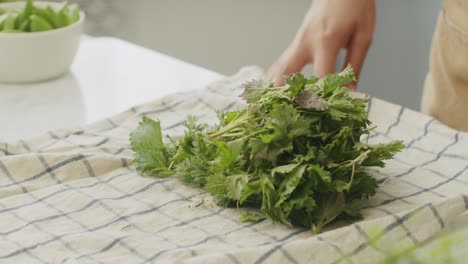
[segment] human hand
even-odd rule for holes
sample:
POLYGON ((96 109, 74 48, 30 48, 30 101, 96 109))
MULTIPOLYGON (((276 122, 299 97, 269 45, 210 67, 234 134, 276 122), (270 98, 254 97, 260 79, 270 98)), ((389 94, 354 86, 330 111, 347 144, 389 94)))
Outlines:
POLYGON ((358 80, 368 50, 372 41, 376 17, 375 4, 375 0, 314 0, 311 7, 293 41, 276 62, 272 65, 267 74, 267 78, 272 81, 277 85, 281 85, 284 83, 283 76, 296 72, 301 71, 305 65, 312 63, 315 75, 320 77, 335 72, 336 61, 341 47, 347 50, 345 62, 343 68, 350 63, 353 67, 358 80))

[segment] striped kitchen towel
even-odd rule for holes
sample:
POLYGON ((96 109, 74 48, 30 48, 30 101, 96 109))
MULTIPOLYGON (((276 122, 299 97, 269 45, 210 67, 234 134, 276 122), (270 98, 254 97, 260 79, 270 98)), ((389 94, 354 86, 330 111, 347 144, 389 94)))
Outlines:
POLYGON ((369 105, 369 117, 378 127, 368 140, 373 143, 403 139, 408 146, 384 167, 370 170, 381 183, 377 195, 371 198, 363 211, 364 219, 350 223, 337 223, 315 236, 309 230, 295 229, 265 221, 258 223, 240 223, 238 209, 220 208, 213 203, 211 196, 201 189, 184 184, 175 177, 162 179, 139 176, 132 163, 132 153, 128 141, 129 135, 143 116, 161 120, 165 133, 175 136, 183 133, 183 125, 188 114, 193 115, 205 122, 216 122, 215 110, 228 110, 242 107, 243 103, 236 97, 242 90, 242 82, 261 77, 260 69, 249 67, 243 69, 236 75, 212 84, 204 90, 170 95, 158 101, 133 108, 119 115, 78 130, 58 130, 34 139, 0 144, 0 262, 11 263, 303 263, 374 263, 383 256, 382 245, 410 246, 429 240, 446 227, 463 225, 468 206, 468 134, 450 129, 430 117, 400 106, 373 98, 369 105))

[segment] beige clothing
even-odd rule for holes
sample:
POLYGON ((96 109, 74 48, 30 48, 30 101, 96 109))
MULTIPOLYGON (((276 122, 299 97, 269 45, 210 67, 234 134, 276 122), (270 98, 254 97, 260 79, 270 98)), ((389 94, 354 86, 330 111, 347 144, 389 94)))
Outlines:
POLYGON ((468 0, 445 0, 444 6, 439 17, 434 37, 431 51, 430 70, 427 76, 422 101, 422 112, 433 116, 450 127, 461 130, 468 131, 468 0))

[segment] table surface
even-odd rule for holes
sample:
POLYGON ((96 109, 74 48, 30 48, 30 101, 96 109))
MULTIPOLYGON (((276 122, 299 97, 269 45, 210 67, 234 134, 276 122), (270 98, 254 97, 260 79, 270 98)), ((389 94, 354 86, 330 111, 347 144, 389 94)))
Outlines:
POLYGON ((53 129, 82 126, 119 113, 137 105, 145 103, 162 97, 170 93, 203 88, 207 84, 223 77, 220 74, 157 52, 143 48, 116 38, 97 38, 84 36, 81 41, 80 48, 69 73, 55 80, 39 83, 15 85, 9 84, 0 84, 0 122, 2 126, 0 130, 0 142, 27 138, 39 135, 53 129))

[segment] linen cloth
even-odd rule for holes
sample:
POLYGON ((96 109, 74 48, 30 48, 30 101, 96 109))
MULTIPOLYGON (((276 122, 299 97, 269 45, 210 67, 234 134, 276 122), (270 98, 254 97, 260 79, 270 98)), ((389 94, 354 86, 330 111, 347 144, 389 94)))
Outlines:
POLYGON ((378 128, 369 138, 369 142, 382 143, 398 139, 404 140, 408 147, 388 162, 386 168, 372 168, 371 173, 382 182, 376 196, 372 197, 363 211, 363 219, 350 223, 336 223, 315 236, 308 230, 291 228, 268 221, 257 223, 244 223, 238 220, 242 210, 216 207, 208 193, 197 187, 184 184, 175 177, 163 179, 139 176, 132 163, 132 152, 129 146, 129 133, 136 128, 143 115, 161 120, 164 132, 173 136, 182 134, 185 115, 193 115, 206 122, 216 122, 215 110, 227 111, 243 106, 243 102, 237 97, 242 91, 241 83, 262 77, 259 68, 249 67, 241 70, 237 75, 212 84, 204 90, 173 94, 155 102, 133 108, 121 114, 81 129, 54 131, 34 139, 0 144, 0 262, 7 263, 367 263, 373 263, 384 254, 382 250, 386 245, 410 245, 430 239, 443 229, 451 226, 460 227, 466 222, 468 203, 468 134, 448 128, 429 116, 374 98, 369 103, 369 117, 378 128), (376 229, 381 235, 376 245, 373 241, 376 229))

